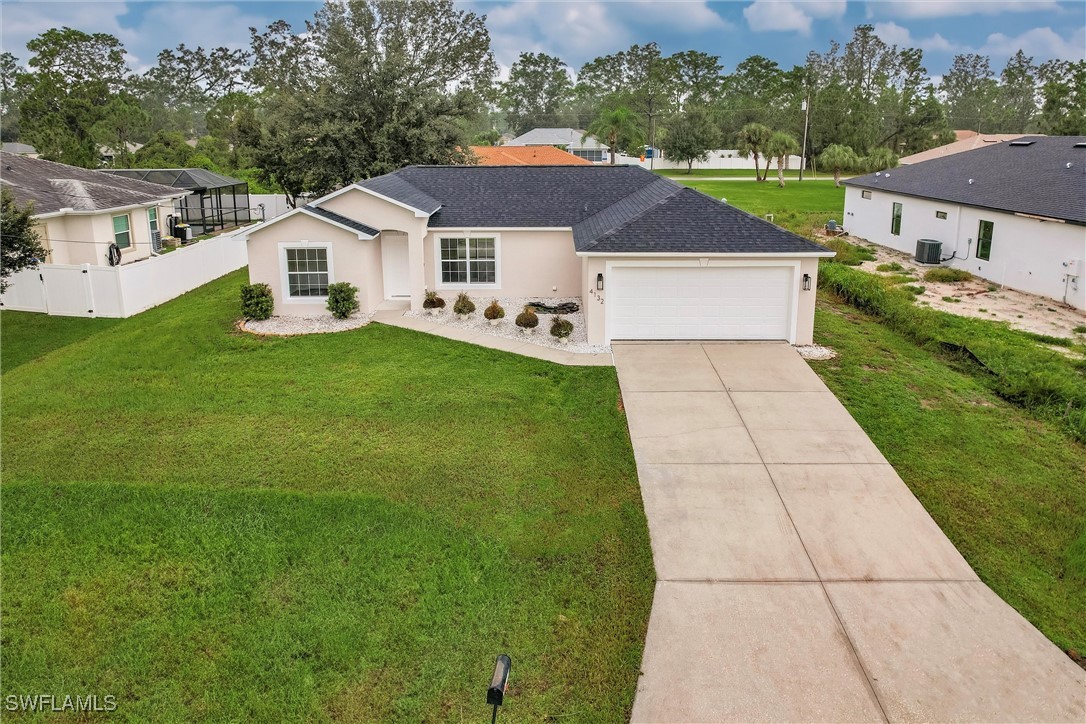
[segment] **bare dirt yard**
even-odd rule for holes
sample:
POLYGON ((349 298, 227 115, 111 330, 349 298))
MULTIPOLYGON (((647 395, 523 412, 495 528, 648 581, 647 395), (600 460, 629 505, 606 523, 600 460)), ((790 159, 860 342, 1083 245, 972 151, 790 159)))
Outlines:
POLYGON ((923 278, 926 271, 935 267, 917 264, 910 255, 855 237, 847 237, 849 242, 869 249, 876 257, 874 261, 864 261, 858 268, 885 276, 903 275, 916 277, 915 281, 905 281, 906 284, 924 287, 924 291, 917 295, 917 302, 953 314, 1007 322, 1013 328, 1035 333, 1083 341, 1086 336, 1073 331, 1086 325, 1086 314, 1055 300, 1002 287, 983 279, 975 277, 966 281, 945 283, 928 281, 923 278), (882 271, 877 267, 896 264, 902 268, 882 271))

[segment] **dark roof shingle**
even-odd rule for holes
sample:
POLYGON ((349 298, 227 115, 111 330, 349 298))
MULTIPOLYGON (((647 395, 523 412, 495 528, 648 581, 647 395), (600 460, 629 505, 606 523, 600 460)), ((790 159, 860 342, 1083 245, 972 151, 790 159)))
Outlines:
POLYGON ((314 213, 326 219, 373 237, 379 233, 379 230, 332 211, 319 207, 311 205, 307 205, 303 207, 306 211, 314 213))
POLYGON ((1086 142, 1086 136, 1029 136, 1012 141, 850 179, 844 184, 1014 213, 1023 213, 1059 219, 1079 224, 1086 224, 1086 148, 1074 148, 1075 144, 1086 142), (1029 140, 1029 145, 1016 145, 1029 140))

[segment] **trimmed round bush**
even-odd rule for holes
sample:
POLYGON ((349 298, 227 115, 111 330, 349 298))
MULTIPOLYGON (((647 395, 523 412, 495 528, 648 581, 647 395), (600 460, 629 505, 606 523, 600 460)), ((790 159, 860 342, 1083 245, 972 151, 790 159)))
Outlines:
POLYGON ((426 291, 423 306, 424 309, 443 309, 446 305, 445 300, 437 295, 437 291, 426 291))
POLYGON ((555 316, 551 323, 550 334, 555 337, 560 339, 569 337, 573 330, 573 324, 568 320, 560 316, 555 316))
POLYGON ((505 314, 505 310, 500 305, 496 299, 495 299, 485 308, 483 313, 485 318, 488 320, 495 320, 504 318, 505 314))
POLYGON ((264 283, 256 283, 241 286, 241 303, 242 313, 245 318, 251 320, 265 320, 271 318, 274 307, 274 303, 272 291, 269 285, 264 283))
POLYGON ((467 315, 473 313, 477 307, 466 293, 461 292, 457 297, 454 303, 453 312, 459 315, 467 315))
POLYGON ((348 282, 339 282, 328 285, 328 293, 327 308, 336 319, 346 319, 359 309, 360 305, 357 296, 358 288, 348 282))
POLYGON ((515 323, 517 326, 523 329, 533 329, 537 327, 539 323, 538 317, 534 310, 529 306, 525 306, 523 311, 516 316, 515 323))

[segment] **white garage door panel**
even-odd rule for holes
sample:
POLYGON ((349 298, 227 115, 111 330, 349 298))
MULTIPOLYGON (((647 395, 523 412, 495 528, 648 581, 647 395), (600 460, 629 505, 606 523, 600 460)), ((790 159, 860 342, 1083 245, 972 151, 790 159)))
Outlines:
POLYGON ((609 297, 611 339, 749 339, 784 340, 790 337, 793 281, 793 267, 614 267, 611 272, 612 288, 609 297))

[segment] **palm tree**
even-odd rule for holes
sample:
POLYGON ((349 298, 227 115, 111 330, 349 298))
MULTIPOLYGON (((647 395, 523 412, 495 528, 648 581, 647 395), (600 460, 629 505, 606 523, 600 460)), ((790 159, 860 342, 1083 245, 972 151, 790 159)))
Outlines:
POLYGON ((865 171, 870 172, 884 170, 896 167, 898 164, 898 157, 890 150, 884 147, 879 147, 872 150, 869 155, 858 161, 865 171))
MULTIPOLYGON (((761 123, 748 123, 740 129, 737 135, 738 139, 738 151, 743 155, 752 155, 756 166, 756 180, 761 181, 765 180, 759 169, 759 157, 773 133, 771 129, 761 123)), ((768 172, 768 160, 766 169, 768 172)))
POLYGON ((610 164, 615 166, 617 153, 620 146, 620 139, 633 142, 639 140, 641 124, 638 116, 629 109, 623 106, 619 106, 612 109, 604 109, 589 126, 582 138, 582 142, 591 136, 605 140, 610 152, 610 164))
POLYGON ((789 134, 782 132, 774 132, 765 145, 764 151, 767 159, 767 172, 770 157, 776 159, 777 167, 778 185, 783 188, 785 184, 783 172, 787 157, 800 151, 799 144, 795 138, 789 134))
POLYGON ((835 186, 839 187, 842 170, 849 170, 857 168, 860 164, 860 159, 851 147, 838 144, 832 144, 825 149, 819 158, 823 168, 833 168, 835 186))

